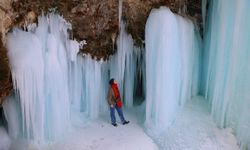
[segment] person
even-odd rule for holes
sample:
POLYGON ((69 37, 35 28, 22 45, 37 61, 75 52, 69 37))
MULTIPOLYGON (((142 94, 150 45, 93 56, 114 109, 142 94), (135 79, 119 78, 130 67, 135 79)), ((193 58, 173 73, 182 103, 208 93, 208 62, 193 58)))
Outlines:
POLYGON ((110 86, 108 93, 107 100, 110 107, 110 114, 111 120, 111 124, 116 127, 117 125, 115 115, 115 108, 117 112, 123 125, 130 123, 128 122, 130 121, 126 121, 123 114, 122 107, 122 102, 120 97, 120 93, 119 90, 118 85, 115 79, 111 78, 109 82, 110 86))

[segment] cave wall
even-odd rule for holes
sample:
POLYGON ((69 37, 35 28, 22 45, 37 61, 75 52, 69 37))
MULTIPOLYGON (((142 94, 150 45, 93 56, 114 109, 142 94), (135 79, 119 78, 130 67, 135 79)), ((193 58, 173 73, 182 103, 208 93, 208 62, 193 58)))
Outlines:
POLYGON ((0 106, 1 106, 3 99, 3 97, 7 96, 12 88, 12 84, 10 75, 10 71, 8 63, 7 53, 7 49, 4 46, 6 39, 5 37, 8 30, 11 26, 13 20, 12 15, 13 15, 12 11, 11 2, 10 0, 2 0, 0 3, 0 44, 0 106))

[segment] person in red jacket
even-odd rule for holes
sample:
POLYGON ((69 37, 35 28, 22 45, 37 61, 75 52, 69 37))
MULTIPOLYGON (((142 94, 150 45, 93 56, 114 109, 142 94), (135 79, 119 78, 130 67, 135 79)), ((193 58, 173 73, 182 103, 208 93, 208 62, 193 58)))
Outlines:
POLYGON ((113 126, 117 126, 116 122, 115 113, 115 108, 117 112, 123 125, 130 123, 124 119, 124 117, 122 109, 122 102, 120 96, 120 94, 117 82, 113 78, 109 80, 110 87, 108 93, 107 100, 110 107, 110 112, 111 122, 113 126))

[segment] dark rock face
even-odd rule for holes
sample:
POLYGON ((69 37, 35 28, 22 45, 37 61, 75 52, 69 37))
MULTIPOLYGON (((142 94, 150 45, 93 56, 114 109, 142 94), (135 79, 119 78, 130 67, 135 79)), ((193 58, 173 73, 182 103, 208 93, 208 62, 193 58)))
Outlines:
POLYGON ((145 0, 147 1, 141 0, 124 0, 124 8, 123 6, 124 17, 127 22, 127 30, 132 36, 135 41, 135 44, 140 45, 142 45, 145 37, 144 38, 145 26, 146 22, 151 10, 154 8, 158 8, 161 6, 165 6, 169 7, 172 11, 173 12, 178 14, 189 18, 195 22, 201 27, 201 1, 199 0, 145 0))
POLYGON ((4 47, 2 42, 0 39, 0 57, 1 55, 0 64, 0 107, 3 100, 3 98, 7 96, 11 90, 12 89, 12 85, 10 73, 9 65, 7 57, 7 51, 5 47, 4 47))
MULTIPOLYGON (((118 8, 119 0, 52 0, 48 1, 44 0, 18 0, 10 2, 9 0, 3 0, 0 3, 0 15, 1 20, 5 26, 1 29, 2 41, 5 41, 5 34, 12 26, 19 26, 21 27, 32 22, 36 22, 37 16, 44 12, 50 12, 52 7, 67 20, 71 23, 73 29, 70 33, 70 37, 79 40, 86 40, 87 43, 81 51, 81 52, 90 54, 98 60, 101 58, 106 59, 115 52, 113 48, 113 41, 117 38, 119 22, 118 19, 118 8), (1 16, 5 16, 8 15, 7 20, 1 18, 1 16)), ((127 22, 126 29, 132 36, 136 44, 136 45, 143 46, 145 25, 148 15, 153 8, 157 8, 161 6, 167 6, 174 12, 184 16, 188 17, 197 23, 201 28, 201 0, 123 0, 123 19, 127 22)), ((11 88, 10 74, 6 52, 2 42, 1 41, 0 50, 0 98, 7 94, 11 88)))

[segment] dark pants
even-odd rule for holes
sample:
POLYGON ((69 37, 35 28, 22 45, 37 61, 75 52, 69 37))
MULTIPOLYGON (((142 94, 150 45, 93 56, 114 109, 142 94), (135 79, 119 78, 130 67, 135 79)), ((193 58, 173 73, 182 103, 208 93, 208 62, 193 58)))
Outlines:
POLYGON ((114 107, 110 107, 110 115, 112 124, 116 123, 115 113, 115 109, 116 109, 122 123, 126 122, 125 121, 123 114, 122 108, 119 108, 116 104, 114 107))

